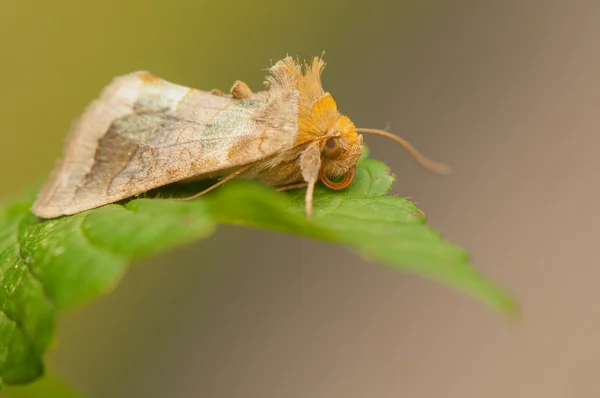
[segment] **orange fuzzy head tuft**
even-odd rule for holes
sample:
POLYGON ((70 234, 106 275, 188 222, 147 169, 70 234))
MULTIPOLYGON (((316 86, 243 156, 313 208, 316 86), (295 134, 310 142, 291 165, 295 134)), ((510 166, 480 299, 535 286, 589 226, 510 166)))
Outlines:
POLYGON ((305 147, 309 144, 319 143, 321 158, 319 176, 325 185, 333 189, 342 189, 350 185, 354 177, 357 163, 363 151, 363 136, 357 133, 371 134, 383 136, 396 142, 409 152, 423 167, 435 173, 444 174, 449 173, 449 167, 432 161, 426 158, 417 151, 405 140, 385 131, 365 128, 356 128, 350 119, 339 112, 332 96, 323 89, 321 81, 321 74, 325 66, 324 61, 318 57, 314 57, 311 65, 305 63, 303 67, 291 57, 287 57, 271 68, 271 74, 266 83, 269 88, 286 88, 294 90, 298 96, 298 112, 297 116, 298 132, 296 143, 297 147, 305 147), (341 181, 335 182, 331 180, 338 180, 341 176, 341 181))
POLYGON ((335 101, 331 95, 323 90, 321 82, 321 74, 325 64, 322 59, 315 57, 311 66, 304 64, 304 74, 298 77, 297 87, 300 97, 298 116, 298 133, 297 144, 303 144, 318 140, 322 142, 322 156, 321 179, 329 186, 334 189, 342 189, 353 181, 349 179, 347 184, 342 186, 335 183, 328 184, 329 177, 334 178, 344 175, 353 175, 353 171, 363 151, 363 141, 362 136, 358 135, 355 127, 351 120, 339 112, 335 101))

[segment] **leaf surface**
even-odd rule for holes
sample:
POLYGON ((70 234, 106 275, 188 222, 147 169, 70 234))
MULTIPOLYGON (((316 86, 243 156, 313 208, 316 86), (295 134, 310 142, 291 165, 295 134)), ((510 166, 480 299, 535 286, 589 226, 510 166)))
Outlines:
POLYGON ((480 276, 472 267, 464 250, 445 241, 439 233, 426 225, 423 213, 407 199, 387 195, 394 181, 385 164, 362 157, 354 183, 344 191, 335 192, 319 186, 315 191, 314 216, 310 222, 304 218, 304 191, 280 193, 255 181, 234 181, 194 201, 175 201, 165 198, 182 187, 170 186, 153 194, 162 198, 138 198, 119 204, 113 204, 78 214, 50 220, 41 220, 30 213, 34 195, 0 207, 0 383, 13 384, 27 383, 43 373, 43 356, 53 337, 53 323, 58 311, 112 290, 133 260, 156 253, 209 236, 219 223, 241 225, 278 231, 340 244, 366 258, 388 266, 433 279, 464 291, 507 313, 515 312, 516 307, 510 296, 480 276))

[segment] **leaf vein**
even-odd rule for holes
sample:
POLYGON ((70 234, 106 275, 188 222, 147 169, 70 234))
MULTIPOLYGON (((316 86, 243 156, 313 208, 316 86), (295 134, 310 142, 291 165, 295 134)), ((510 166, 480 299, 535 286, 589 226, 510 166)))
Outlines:
MULTIPOLYGON (((55 308, 55 304, 53 300, 48 293, 46 288, 39 275, 35 272, 33 268, 29 266, 25 260, 22 256, 22 243, 20 238, 22 234, 24 223, 25 220, 22 220, 18 227, 16 247, 18 257, 20 261, 24 266, 27 271, 28 271, 34 282, 38 284, 41 290, 44 299, 51 307, 53 309, 55 308)), ((22 278, 19 282, 21 283, 22 278)))

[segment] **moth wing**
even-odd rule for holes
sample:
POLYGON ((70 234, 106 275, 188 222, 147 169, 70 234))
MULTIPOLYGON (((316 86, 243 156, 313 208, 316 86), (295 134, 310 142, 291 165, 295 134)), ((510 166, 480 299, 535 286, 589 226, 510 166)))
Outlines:
POLYGON ((265 103, 261 99, 241 101, 173 84, 145 72, 136 72, 115 79, 74 123, 68 136, 63 157, 56 166, 33 206, 32 211, 40 217, 50 218, 76 213, 127 198, 170 183, 258 161, 293 146, 295 135, 269 127, 268 123, 261 123, 254 116, 264 111, 265 103))

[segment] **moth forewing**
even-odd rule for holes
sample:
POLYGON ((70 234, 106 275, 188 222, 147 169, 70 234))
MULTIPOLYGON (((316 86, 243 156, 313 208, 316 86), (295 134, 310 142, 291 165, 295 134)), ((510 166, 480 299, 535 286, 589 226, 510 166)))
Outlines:
POLYGON ((143 82, 136 74, 132 74, 115 78, 111 84, 104 89, 100 97, 89 105, 83 115, 74 121, 65 142, 63 159, 59 159, 48 181, 42 188, 32 209, 36 215, 49 218, 67 214, 70 207, 71 198, 78 186, 92 169, 94 162, 94 155, 99 141, 111 125, 112 121, 130 113, 140 88, 143 82))
POLYGON ((36 215, 47 218, 76 213, 127 198, 167 184, 255 162, 291 148, 295 140, 296 122, 278 119, 271 109, 277 107, 279 114, 292 114, 298 106, 292 102, 284 104, 272 100, 286 93, 272 93, 268 95, 253 95, 243 100, 218 95, 170 83, 145 72, 138 72, 116 78, 73 124, 65 145, 64 155, 52 173, 50 179, 42 189, 32 209, 36 215), (281 127, 288 123, 288 129, 281 127))

